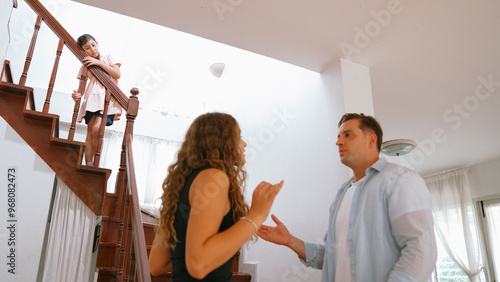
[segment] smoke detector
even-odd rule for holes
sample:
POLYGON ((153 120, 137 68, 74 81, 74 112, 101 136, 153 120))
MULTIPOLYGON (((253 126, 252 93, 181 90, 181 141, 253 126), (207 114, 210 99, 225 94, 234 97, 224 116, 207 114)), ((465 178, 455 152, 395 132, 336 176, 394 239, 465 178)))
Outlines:
POLYGON ((387 141, 382 143, 381 148, 381 152, 386 155, 391 156, 399 156, 407 154, 413 150, 417 145, 414 141, 407 139, 395 139, 397 140, 393 140, 387 141))

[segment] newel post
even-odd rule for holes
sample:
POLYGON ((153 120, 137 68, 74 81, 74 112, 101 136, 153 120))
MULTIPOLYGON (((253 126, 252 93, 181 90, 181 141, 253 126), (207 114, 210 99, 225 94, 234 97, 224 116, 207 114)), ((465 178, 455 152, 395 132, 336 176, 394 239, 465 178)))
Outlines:
POLYGON ((126 170, 126 140, 128 135, 133 133, 133 124, 138 112, 139 102, 137 96, 139 92, 137 88, 132 88, 130 92, 132 95, 128 101, 128 110, 126 115, 127 121, 123 139, 121 152, 120 163, 115 189, 115 193, 117 194, 117 206, 115 210, 117 213, 116 217, 122 218, 124 211, 124 196, 126 192, 127 181, 126 170))
POLYGON ((133 135, 133 124, 138 113, 139 107, 139 101, 137 95, 139 94, 139 90, 136 87, 132 88, 130 92, 133 95, 129 98, 128 105, 128 109, 126 117, 127 117, 126 133, 132 135, 133 135))

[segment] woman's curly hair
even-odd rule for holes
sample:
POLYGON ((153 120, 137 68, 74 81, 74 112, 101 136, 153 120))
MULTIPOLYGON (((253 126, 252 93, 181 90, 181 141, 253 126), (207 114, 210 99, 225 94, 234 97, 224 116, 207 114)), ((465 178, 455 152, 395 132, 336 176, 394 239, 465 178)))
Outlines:
POLYGON ((227 174, 230 184, 228 195, 231 203, 231 207, 234 211, 235 220, 248 213, 249 208, 244 199, 244 185, 246 177, 246 172, 243 168, 244 162, 244 157, 239 146, 240 136, 240 129, 238 123, 231 115, 222 113, 206 113, 196 118, 186 133, 185 139, 177 153, 177 160, 169 166, 167 176, 162 185, 163 189, 160 223, 157 233, 159 237, 158 243, 163 246, 173 248, 178 241, 174 227, 175 214, 178 208, 179 195, 184 186, 187 179, 195 170, 202 168, 215 168, 223 171, 227 174))

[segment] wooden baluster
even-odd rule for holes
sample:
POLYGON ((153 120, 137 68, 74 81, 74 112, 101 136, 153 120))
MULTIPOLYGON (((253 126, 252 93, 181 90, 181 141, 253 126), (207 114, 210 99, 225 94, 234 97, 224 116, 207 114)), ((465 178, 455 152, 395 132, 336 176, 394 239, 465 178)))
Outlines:
MULTIPOLYGON (((80 108, 80 103, 81 99, 80 97, 75 103, 72 120, 68 136, 68 140, 71 141, 74 139, 76 124, 77 119, 79 110, 80 108)), ((88 70, 86 66, 83 65, 82 73, 81 74, 79 80, 80 78, 79 86, 77 91, 82 94, 82 98, 83 96, 85 91, 87 80, 87 74, 88 70)))
POLYGON ((36 42, 37 37, 40 27, 42 19, 42 18, 39 14, 36 20, 34 31, 30 45, 26 59, 25 64, 22 75, 20 79, 19 85, 24 86, 26 82, 27 77, 27 73, 31 62, 34 51, 34 49, 36 42))
MULTIPOLYGON (((126 150, 125 137, 122 142, 122 145, 120 157, 120 163, 116 179, 115 190, 116 195, 117 193, 117 198, 115 207, 114 212, 114 217, 122 218, 121 217, 123 213, 124 202, 123 204, 124 195, 126 188, 126 150)), ((127 134, 127 130, 125 128, 124 136, 128 135, 127 134)))
POLYGON ((48 88, 47 93, 46 99, 44 104, 43 111, 44 113, 48 113, 48 112, 50 105, 50 101, 53 90, 54 85, 58 68, 60 58, 64 44, 64 40, 60 38, 56 54, 56 56, 48 88))
POLYGON ((103 144, 103 139, 105 128, 105 126, 107 122, 107 114, 111 97, 111 91, 108 89, 106 89, 105 103, 104 106, 99 133, 96 151, 94 159, 94 167, 98 167, 99 165, 100 158, 103 144))

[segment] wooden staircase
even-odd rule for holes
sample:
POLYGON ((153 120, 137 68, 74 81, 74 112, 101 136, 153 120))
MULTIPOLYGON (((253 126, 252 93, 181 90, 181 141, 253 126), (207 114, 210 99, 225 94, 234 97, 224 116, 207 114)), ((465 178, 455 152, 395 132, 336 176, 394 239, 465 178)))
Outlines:
POLYGON ((2 75, 8 81, 0 81, 0 115, 50 167, 75 193, 96 215, 102 214, 103 201, 106 188, 107 180, 111 172, 111 170, 80 165, 84 150, 84 143, 59 138, 59 116, 47 113, 37 112, 34 107, 33 92, 32 88, 17 85, 13 83, 8 62, 6 61, 2 75))
MULTIPOLYGON (((99 273, 98 282, 119 281, 171 281, 171 273, 161 277, 151 277, 147 265, 147 256, 154 240, 158 219, 152 214, 140 211, 138 200, 133 163, 132 145, 133 123, 138 111, 137 89, 133 89, 131 98, 127 98, 100 68, 87 68, 107 89, 107 102, 112 95, 128 114, 121 154, 120 166, 117 177, 115 193, 106 193, 107 181, 112 171, 98 167, 100 152, 98 148, 96 165, 91 167, 82 164, 85 148, 84 143, 73 140, 76 118, 79 102, 75 103, 73 119, 67 140, 59 136, 59 116, 48 112, 52 91, 63 46, 67 47, 81 62, 86 54, 38 0, 24 0, 39 15, 35 24, 34 32, 22 75, 18 84, 14 83, 9 61, 5 61, 0 74, 0 115, 49 166, 56 174, 97 216, 102 216, 96 267, 99 273), (26 78, 36 42, 36 38, 42 22, 46 23, 59 38, 59 43, 46 100, 42 111, 36 111, 33 88, 25 86, 26 78)), ((238 255, 233 266, 233 281, 251 281, 251 275, 239 272, 238 255)), ((81 81, 79 90, 82 90, 86 82, 84 77, 81 81)), ((105 125, 101 125, 100 139, 102 139, 105 125)), ((108 111, 105 106, 104 114, 108 111)))
POLYGON ((107 181, 111 173, 109 169, 81 165, 85 147, 85 143, 59 138, 59 116, 36 111, 34 104, 32 88, 21 86, 13 83, 9 62, 6 61, 2 69, 0 85, 0 115, 49 166, 58 176, 97 216, 102 215, 102 219, 97 263, 96 266, 99 270, 99 276, 98 281, 133 281, 136 277, 129 278, 130 271, 135 268, 130 260, 132 249, 131 201, 125 190, 127 181, 125 175, 125 169, 121 169, 117 186, 119 186, 117 193, 106 193, 107 181))

